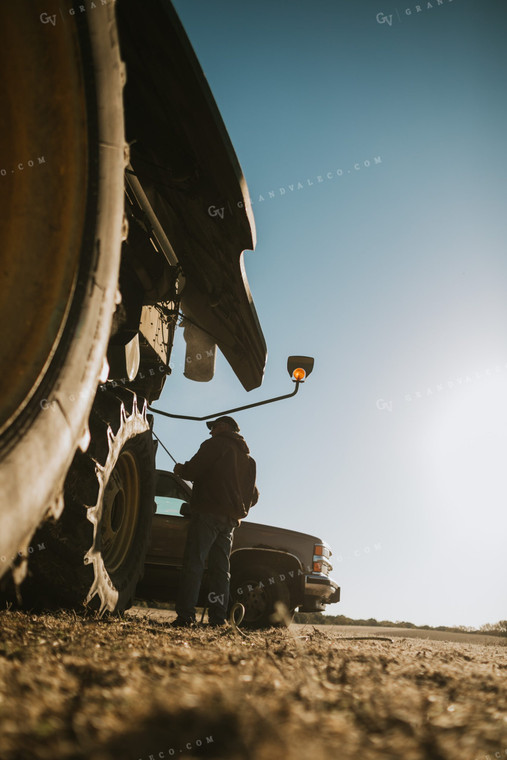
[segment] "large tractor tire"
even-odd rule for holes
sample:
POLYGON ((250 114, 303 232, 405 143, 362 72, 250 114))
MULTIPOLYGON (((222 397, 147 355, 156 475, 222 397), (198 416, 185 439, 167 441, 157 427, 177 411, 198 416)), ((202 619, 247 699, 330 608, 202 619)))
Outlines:
POLYGON ((30 559, 27 578, 20 588, 23 606, 37 609, 68 608, 116 612, 122 611, 131 605, 137 583, 143 573, 145 556, 150 538, 155 501, 155 452, 149 419, 146 414, 146 402, 141 402, 130 390, 99 391, 90 417, 91 442, 87 453, 77 452, 65 484, 65 507, 59 520, 47 520, 35 534, 36 544, 45 547, 34 552, 30 559))
POLYGON ((88 443, 88 419, 99 381, 107 376, 105 357, 118 292, 117 287, 123 225, 123 178, 126 159, 122 96, 125 74, 120 57, 113 2, 86 13, 57 13, 48 17, 45 0, 17 0, 0 8, 0 74, 3 106, 0 121, 0 367, 0 576, 8 569, 12 557, 23 547, 28 554, 31 536, 45 515, 61 513, 63 483, 78 446, 85 450, 88 443))
POLYGON ((245 609, 242 625, 247 628, 255 629, 273 627, 285 627, 292 620, 295 608, 291 608, 291 599, 289 586, 279 579, 279 572, 266 565, 258 565, 251 568, 239 569, 232 577, 230 587, 230 606, 237 602, 241 603, 245 609), (277 613, 277 606, 279 602, 285 610, 285 615, 281 618, 277 613))

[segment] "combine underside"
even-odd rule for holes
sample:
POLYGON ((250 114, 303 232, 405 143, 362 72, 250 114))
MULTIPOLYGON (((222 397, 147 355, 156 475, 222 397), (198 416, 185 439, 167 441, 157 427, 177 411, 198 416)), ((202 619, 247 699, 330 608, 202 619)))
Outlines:
POLYGON ((0 8, 0 62, 4 103, 0 137, 5 168, 0 167, 0 311, 2 330, 0 345, 0 575, 19 551, 22 556, 14 564, 15 574, 23 575, 25 555, 32 557, 26 597, 44 586, 46 599, 111 609, 127 606, 142 567, 153 500, 154 452, 146 406, 159 396, 166 378, 175 329, 183 323, 189 351, 204 358, 185 373, 199 381, 212 378, 217 345, 247 391, 261 384, 267 351, 244 273, 243 251, 255 247, 255 232, 244 178, 206 80, 171 4, 165 0, 150 0, 149 12, 139 13, 139 2, 119 0, 79 14, 62 12, 50 21, 43 0, 17 0, 0 8), (33 552, 33 531, 46 519, 36 537, 46 550, 33 552), (70 587, 58 596, 55 579, 69 578, 70 587))

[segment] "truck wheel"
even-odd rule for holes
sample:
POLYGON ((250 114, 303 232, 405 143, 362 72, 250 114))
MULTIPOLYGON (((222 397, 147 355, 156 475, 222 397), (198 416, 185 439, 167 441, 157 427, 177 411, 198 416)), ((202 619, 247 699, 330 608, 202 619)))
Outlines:
POLYGON ((145 555, 149 543, 154 509, 155 480, 154 449, 149 420, 146 415, 146 403, 138 400, 135 394, 124 389, 99 391, 90 418, 91 441, 88 452, 76 454, 65 484, 65 507, 60 519, 47 521, 37 532, 35 537, 38 545, 43 544, 46 549, 36 552, 30 559, 29 576, 20 589, 24 606, 81 608, 85 607, 112 612, 122 611, 131 605, 137 583, 143 572, 145 555))
MULTIPOLYGON (((106 369, 104 362, 117 295, 123 221, 125 146, 122 96, 125 72, 120 57, 113 3, 92 13, 48 16, 45 0, 18 0, 0 7, 0 77, 6 112, 0 120, 1 163, 0 168, 0 315, 0 367, 0 556, 11 557, 23 547, 27 550, 31 535, 49 510, 55 516, 61 510, 63 483, 77 448, 87 446, 87 423, 97 386, 106 369)), ((0 562, 0 576, 9 566, 8 561, 0 562)))
POLYGON ((290 590, 287 584, 279 580, 279 572, 268 566, 259 565, 250 570, 246 568, 240 570, 232 577, 230 589, 231 606, 236 602, 240 602, 245 608, 245 614, 241 625, 248 628, 282 627, 286 626, 286 621, 271 621, 272 617, 275 613, 275 606, 278 601, 285 606, 288 612, 288 618, 291 622, 294 613, 290 601, 290 590))

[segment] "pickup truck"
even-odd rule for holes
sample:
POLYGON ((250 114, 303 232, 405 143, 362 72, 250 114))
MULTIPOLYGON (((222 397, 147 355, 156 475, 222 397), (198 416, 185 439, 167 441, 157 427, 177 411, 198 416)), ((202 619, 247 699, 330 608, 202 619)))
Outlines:
MULTIPOLYGON (((244 627, 256 628, 286 624, 292 617, 296 609, 302 612, 324 611, 326 605, 340 600, 340 588, 329 575, 332 569, 330 547, 318 537, 291 530, 251 522, 246 520, 235 529, 231 559, 230 605, 237 601, 245 606, 244 627), (284 621, 273 620, 276 602, 282 602, 288 611, 284 621)), ((189 522, 188 504, 191 494, 191 486, 170 472, 157 470, 156 491, 156 508, 143 577, 136 589, 136 598, 148 601, 175 602, 189 522)), ((204 608, 208 605, 208 585, 205 571, 198 604, 204 608)))

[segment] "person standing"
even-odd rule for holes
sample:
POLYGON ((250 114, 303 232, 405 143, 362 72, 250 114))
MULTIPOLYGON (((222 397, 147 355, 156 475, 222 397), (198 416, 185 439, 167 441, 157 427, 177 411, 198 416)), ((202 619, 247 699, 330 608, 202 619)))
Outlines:
POLYGON ((230 572, 230 556, 234 529, 257 501, 259 494, 256 485, 256 464, 235 420, 231 417, 223 416, 206 423, 210 431, 211 438, 203 442, 198 451, 188 462, 175 464, 174 473, 185 480, 193 481, 193 489, 190 503, 191 517, 184 554, 182 571, 176 607, 177 617, 171 624, 174 628, 195 625, 195 606, 197 602, 206 560, 208 564, 209 597, 208 619, 211 626, 223 626, 226 621, 229 596, 230 572))

